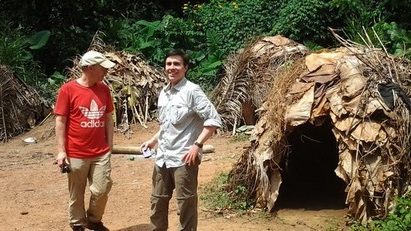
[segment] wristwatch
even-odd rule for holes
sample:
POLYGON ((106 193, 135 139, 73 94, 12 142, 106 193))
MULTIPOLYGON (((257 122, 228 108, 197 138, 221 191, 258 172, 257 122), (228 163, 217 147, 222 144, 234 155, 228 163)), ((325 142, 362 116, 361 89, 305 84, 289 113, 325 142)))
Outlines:
POLYGON ((200 143, 196 141, 195 140, 194 145, 195 145, 199 147, 199 148, 203 148, 203 144, 200 143))

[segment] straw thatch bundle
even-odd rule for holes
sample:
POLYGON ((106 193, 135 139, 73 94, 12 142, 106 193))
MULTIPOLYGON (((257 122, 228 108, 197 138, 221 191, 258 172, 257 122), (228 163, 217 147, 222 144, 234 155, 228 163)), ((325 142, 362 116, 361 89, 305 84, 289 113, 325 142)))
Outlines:
POLYGON ((12 74, 6 66, 0 65, 0 141, 7 142, 9 138, 20 134, 30 129, 40 122, 46 116, 50 109, 49 105, 45 101, 37 92, 37 91, 12 74))
POLYGON ((411 131, 410 112, 411 106, 409 80, 411 76, 411 65, 409 61, 392 57, 380 49, 376 49, 371 45, 363 46, 346 41, 336 35, 345 47, 329 51, 311 54, 295 64, 288 70, 275 77, 269 98, 263 106, 261 118, 253 131, 251 145, 244 153, 230 173, 232 188, 239 184, 248 186, 248 197, 258 205, 271 210, 277 200, 283 172, 280 163, 290 152, 287 136, 301 125, 308 123, 318 126, 327 118, 331 120, 331 128, 337 142, 339 161, 334 173, 346 183, 346 203, 349 208, 348 212, 351 217, 366 222, 371 218, 384 217, 393 207, 393 197, 404 195, 410 188, 411 173, 410 142, 411 131))
POLYGON ((252 43, 239 53, 229 57, 224 67, 225 74, 219 83, 212 95, 212 100, 222 118, 223 124, 226 129, 231 128, 235 131, 236 127, 244 121, 245 124, 255 124, 256 119, 255 110, 261 107, 267 96, 271 87, 273 77, 275 77, 279 71, 289 66, 296 60, 304 56, 308 51, 306 47, 284 37, 278 35, 271 37, 264 37, 252 43))
MULTIPOLYGON (((146 122, 151 120, 156 116, 154 112, 155 111, 159 92, 166 85, 166 78, 164 73, 161 69, 151 66, 138 55, 131 54, 124 51, 116 51, 103 43, 101 39, 101 35, 97 34, 93 40, 89 49, 101 52, 109 59, 117 64, 114 68, 110 70, 104 80, 109 87, 115 103, 115 121, 117 126, 121 132, 126 133, 130 136, 130 123, 139 123, 146 127, 146 122)), ((79 56, 74 60, 74 64, 70 71, 71 80, 81 76, 81 70, 79 66, 79 56)))

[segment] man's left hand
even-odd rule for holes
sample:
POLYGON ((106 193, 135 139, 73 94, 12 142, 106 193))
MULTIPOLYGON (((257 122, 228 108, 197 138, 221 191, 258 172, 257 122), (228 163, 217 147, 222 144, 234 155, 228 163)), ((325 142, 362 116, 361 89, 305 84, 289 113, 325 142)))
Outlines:
POLYGON ((185 163, 189 166, 195 165, 198 159, 198 154, 200 150, 200 148, 196 145, 192 145, 190 148, 190 149, 187 154, 186 153, 182 159, 185 163))

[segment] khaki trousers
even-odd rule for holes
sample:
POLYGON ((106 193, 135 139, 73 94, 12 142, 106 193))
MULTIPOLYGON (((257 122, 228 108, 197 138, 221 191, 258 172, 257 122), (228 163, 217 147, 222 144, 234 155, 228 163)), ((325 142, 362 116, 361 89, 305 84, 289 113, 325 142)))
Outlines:
POLYGON ((153 174, 153 189, 151 199, 151 215, 150 217, 153 231, 165 231, 168 227, 168 218, 169 200, 171 199, 174 188, 175 190, 179 213, 180 226, 179 230, 190 231, 197 231, 197 202, 198 204, 197 193, 198 165, 192 166, 187 166, 187 165, 176 168, 166 168, 165 166, 160 167, 155 164, 153 174))
POLYGON ((101 221, 108 198, 108 194, 112 186, 112 180, 110 176, 111 172, 111 161, 110 163, 111 152, 98 157, 88 159, 68 158, 71 167, 71 171, 68 175, 68 185, 70 198, 69 203, 69 219, 70 225, 85 225, 87 221, 93 222, 97 222, 101 221), (88 179, 89 185, 89 189, 91 193, 87 215, 86 214, 84 203, 84 195, 88 179))

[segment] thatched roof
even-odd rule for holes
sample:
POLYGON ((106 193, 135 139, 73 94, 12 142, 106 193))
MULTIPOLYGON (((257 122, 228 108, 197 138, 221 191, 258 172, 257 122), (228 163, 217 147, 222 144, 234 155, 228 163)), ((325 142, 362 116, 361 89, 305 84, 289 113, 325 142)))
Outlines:
POLYGON ((320 126, 326 117, 331 119, 332 130, 338 145, 339 163, 334 173, 346 183, 346 203, 351 217, 366 222, 371 218, 384 217, 393 207, 393 197, 404 195, 411 183, 411 172, 410 141, 411 133, 410 110, 411 106, 409 80, 411 76, 411 63, 407 60, 396 58, 372 46, 363 46, 345 41, 340 38, 345 47, 311 54, 274 78, 270 96, 262 108, 262 116, 253 131, 251 145, 243 154, 241 158, 230 173, 232 185, 248 185, 248 197, 258 205, 271 210, 276 202, 282 180, 282 169, 279 164, 290 150, 287 144, 287 136, 300 125, 307 123, 320 126))
POLYGON ((10 138, 25 132, 36 125, 44 119, 49 112, 50 107, 43 98, 39 95, 35 89, 25 84, 25 82, 20 79, 11 72, 6 66, 0 65, 0 142, 7 142, 9 138, 10 138))
POLYGON ((281 70, 290 66, 296 60, 304 56, 309 51, 306 47, 284 37, 278 35, 271 37, 263 37, 254 42, 250 43, 245 49, 236 54, 230 56, 224 66, 225 73, 212 95, 212 100, 222 118, 223 124, 226 129, 231 128, 235 128, 241 124, 254 124, 258 116, 254 111, 261 107, 267 96, 271 88, 272 80, 277 74, 281 70))
MULTIPOLYGON (((131 54, 124 51, 116 51, 103 43, 98 33, 93 40, 89 49, 92 49, 101 52, 109 59, 117 64, 113 69, 110 69, 104 81, 109 87, 115 103, 115 118, 116 126, 124 133, 130 134, 130 123, 139 123, 144 126, 149 121, 156 117, 157 101, 160 90, 166 85, 166 77, 161 68, 155 67, 150 65, 138 54, 131 54)), ((77 57, 73 62, 73 66, 70 70, 71 79, 78 78, 81 74, 81 70, 78 64, 80 57, 77 57)))

